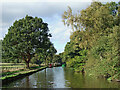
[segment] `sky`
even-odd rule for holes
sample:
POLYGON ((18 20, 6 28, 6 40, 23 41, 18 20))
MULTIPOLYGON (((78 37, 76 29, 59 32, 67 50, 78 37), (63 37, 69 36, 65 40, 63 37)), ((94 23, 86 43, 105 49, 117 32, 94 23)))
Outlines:
MULTIPOLYGON (((57 50, 57 53, 60 53, 64 51, 64 48, 67 42, 71 40, 69 38, 72 31, 70 27, 64 26, 64 25, 62 21, 62 14, 66 11, 68 6, 70 6, 73 10, 75 12, 79 11, 86 8, 91 4, 92 0, 1 0, 0 3, 0 39, 3 39, 8 32, 8 28, 13 25, 14 21, 23 18, 27 15, 35 17, 38 17, 43 19, 43 22, 48 23, 48 27, 52 36, 51 41, 54 45, 57 50)), ((102 2, 107 2, 114 1, 118 2, 120 0, 98 0, 102 2)))

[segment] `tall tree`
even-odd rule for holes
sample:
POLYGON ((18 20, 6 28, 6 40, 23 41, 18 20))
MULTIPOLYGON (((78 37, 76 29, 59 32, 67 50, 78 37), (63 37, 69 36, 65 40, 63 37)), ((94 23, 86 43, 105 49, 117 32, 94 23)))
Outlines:
POLYGON ((46 22, 45 24, 41 18, 34 17, 26 15, 26 17, 19 20, 18 21, 16 20, 13 24, 8 30, 8 34, 6 34, 5 38, 3 40, 3 58, 7 58, 12 57, 12 59, 14 58, 18 58, 24 60, 27 66, 28 69, 29 67, 29 63, 31 59, 34 55, 38 49, 43 48, 41 49, 45 49, 49 48, 48 42, 50 41, 49 37, 51 37, 51 34, 47 33, 49 32, 48 25, 46 22))

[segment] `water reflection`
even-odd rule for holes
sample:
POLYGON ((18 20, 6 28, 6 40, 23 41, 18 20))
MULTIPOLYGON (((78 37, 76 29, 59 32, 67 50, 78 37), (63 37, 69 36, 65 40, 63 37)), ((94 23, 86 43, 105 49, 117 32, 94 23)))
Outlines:
POLYGON ((54 73, 53 71, 54 77, 54 88, 65 88, 66 87, 65 84, 64 71, 62 67, 58 68, 53 68, 54 73))
POLYGON ((19 79, 13 82, 8 85, 4 85, 3 87, 7 87, 7 88, 11 87, 11 88, 15 87, 28 88, 120 88, 120 83, 113 82, 109 82, 103 79, 96 79, 92 77, 86 75, 82 75, 82 73, 76 73, 72 70, 74 69, 58 67, 54 67, 52 68, 48 68, 46 69, 33 74, 22 79, 19 79))
POLYGON ((120 83, 114 82, 108 82, 107 80, 103 79, 97 79, 93 77, 91 77, 87 75, 85 75, 81 73, 76 73, 71 69, 66 68, 64 71, 65 75, 64 74, 66 81, 66 86, 73 88, 120 88, 120 83))

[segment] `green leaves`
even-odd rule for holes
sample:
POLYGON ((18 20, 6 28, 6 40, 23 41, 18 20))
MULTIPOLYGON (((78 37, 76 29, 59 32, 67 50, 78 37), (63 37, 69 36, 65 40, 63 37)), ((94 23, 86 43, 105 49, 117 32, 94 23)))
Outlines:
POLYGON ((120 67, 120 55, 119 51, 120 43, 120 32, 119 34, 120 28, 120 7, 119 3, 113 2, 102 4, 104 3, 98 2, 92 2, 90 6, 84 10, 81 11, 75 14, 72 13, 72 9, 69 7, 67 11, 64 12, 63 16, 62 20, 63 19, 64 24, 72 28, 74 30, 73 31, 70 37, 70 42, 67 43, 65 48, 63 56, 63 60, 66 61, 68 66, 73 67, 74 67, 75 70, 82 70, 81 68, 85 67, 86 72, 91 73, 97 76, 102 75, 106 77, 108 76, 106 75, 113 76, 120 72, 118 67, 120 67), (84 62, 88 62, 85 65, 84 67, 84 62))
MULTIPOLYGON (((26 61, 26 63, 29 63, 31 58, 33 57, 37 50, 38 49, 40 48, 45 49, 45 50, 50 48, 48 42, 50 42, 49 35, 48 30, 49 32, 48 26, 47 28, 48 24, 43 22, 41 18, 37 18, 37 17, 34 18, 31 16, 26 15, 26 17, 21 19, 17 21, 17 20, 13 23, 13 27, 12 25, 8 30, 9 30, 7 35, 5 37, 3 41, 3 52, 4 50, 3 56, 5 55, 9 55, 6 58, 9 58, 9 56, 11 57, 15 56, 15 58, 17 58, 22 59, 26 61)), ((4 58, 6 57, 2 57, 4 58)))

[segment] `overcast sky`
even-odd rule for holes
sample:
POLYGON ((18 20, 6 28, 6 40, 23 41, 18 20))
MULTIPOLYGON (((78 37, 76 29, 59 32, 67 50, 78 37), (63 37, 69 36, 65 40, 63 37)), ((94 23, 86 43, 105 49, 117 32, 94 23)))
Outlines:
MULTIPOLYGON (((67 10, 67 6, 70 6, 73 10, 74 12, 78 12, 76 11, 84 9, 86 8, 91 4, 92 0, 3 0, 1 1, 0 2, 0 39, 3 39, 5 35, 8 31, 8 28, 12 25, 15 20, 18 20, 26 16, 27 15, 31 15, 29 16, 37 17, 35 16, 42 18, 44 22, 48 23, 48 25, 50 32, 52 35, 51 41, 53 42, 56 49, 57 49, 58 53, 60 53, 64 51, 64 48, 66 44, 69 40, 71 29, 63 25, 62 21, 61 23, 62 18, 63 17, 61 17, 65 10, 67 10)), ((114 1, 118 2, 120 0, 105 0, 108 1, 114 1)), ((98 0, 101 1, 106 1, 104 0, 98 0)))

